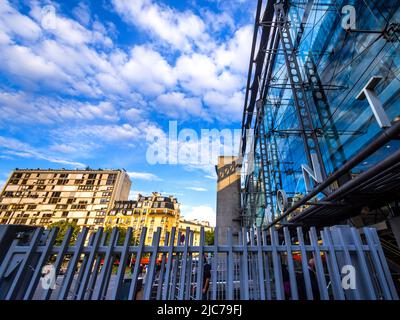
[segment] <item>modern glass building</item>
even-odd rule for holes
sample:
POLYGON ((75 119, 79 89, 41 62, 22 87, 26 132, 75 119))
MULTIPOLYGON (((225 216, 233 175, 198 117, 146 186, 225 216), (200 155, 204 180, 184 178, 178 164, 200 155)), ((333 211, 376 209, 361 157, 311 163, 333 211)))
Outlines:
POLYGON ((388 221, 396 221, 399 226, 400 173, 400 5, 398 0, 343 1, 339 0, 301 0, 295 1, 259 0, 257 9, 243 117, 241 155, 243 163, 242 190, 242 221, 244 226, 301 225, 324 226, 341 223, 350 223, 357 226, 370 225, 388 221))

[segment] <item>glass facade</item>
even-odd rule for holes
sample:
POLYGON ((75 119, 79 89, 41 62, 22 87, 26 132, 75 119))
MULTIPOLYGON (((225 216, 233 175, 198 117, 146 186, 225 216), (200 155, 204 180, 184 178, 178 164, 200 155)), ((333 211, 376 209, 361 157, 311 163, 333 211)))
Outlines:
MULTIPOLYGON (((290 36, 301 75, 293 74, 290 68, 292 61, 285 59, 285 49, 281 38, 275 42, 279 26, 276 13, 272 22, 264 21, 265 25, 273 25, 269 30, 267 46, 259 49, 266 52, 265 59, 261 62, 264 70, 272 69, 270 74, 265 71, 264 97, 259 97, 264 105, 262 116, 265 133, 257 120, 253 121, 256 139, 254 146, 254 171, 247 173, 244 187, 247 192, 243 194, 243 207, 250 223, 259 225, 268 223, 278 216, 276 193, 278 189, 284 190, 291 201, 301 198, 307 193, 301 165, 312 166, 309 159, 296 103, 292 82, 294 75, 305 94, 310 110, 312 125, 316 134, 322 158, 322 173, 324 178, 332 174, 347 161, 374 140, 383 130, 378 123, 367 100, 355 99, 373 76, 381 78, 374 89, 390 122, 400 115, 400 33, 398 27, 400 20, 399 2, 395 0, 375 1, 325 1, 291 1, 285 9, 286 17, 289 22, 290 36), (350 5, 354 8, 355 18, 355 30, 345 30, 343 23, 347 21, 342 9, 346 5, 350 5), (263 158, 261 147, 264 143, 267 153, 267 163, 258 160, 263 158), (269 183, 271 190, 266 192, 269 183)), ((371 157, 353 169, 348 178, 363 172, 386 157, 399 147, 399 141, 393 141, 383 147, 371 157)))

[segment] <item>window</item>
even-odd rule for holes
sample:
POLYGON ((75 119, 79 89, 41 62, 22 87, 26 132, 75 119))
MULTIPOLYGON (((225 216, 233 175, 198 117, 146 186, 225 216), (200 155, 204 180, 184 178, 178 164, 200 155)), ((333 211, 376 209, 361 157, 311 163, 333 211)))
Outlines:
POLYGON ((67 217, 69 213, 68 211, 64 211, 62 214, 62 217, 67 217))
POLYGON ((115 184, 117 176, 117 174, 109 174, 106 182, 106 185, 111 185, 115 184))
POLYGON ((74 210, 85 210, 86 208, 86 204, 73 204, 72 206, 71 204, 71 209, 74 210))
POLYGON ((87 180, 86 183, 87 187, 89 185, 94 185, 95 180, 87 180))
POLYGON ((37 205, 28 205, 27 210, 32 210, 36 209, 37 205))
POLYGON ((60 174, 60 178, 68 178, 69 174, 67 173, 62 173, 64 174, 60 174))
POLYGON ((14 210, 23 210, 25 206, 24 204, 14 204, 10 207, 14 210))
POLYGON ((82 191, 83 190, 87 191, 92 190, 93 190, 94 186, 92 185, 80 185, 78 188, 78 190, 82 191))

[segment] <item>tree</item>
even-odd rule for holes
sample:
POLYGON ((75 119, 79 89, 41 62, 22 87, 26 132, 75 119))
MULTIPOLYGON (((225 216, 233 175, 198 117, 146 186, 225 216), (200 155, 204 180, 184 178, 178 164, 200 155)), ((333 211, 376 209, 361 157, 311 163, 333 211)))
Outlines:
MULTIPOLYGON (((117 245, 123 245, 127 234, 127 228, 121 227, 115 227, 117 228, 119 232, 119 236, 118 240, 117 245)), ((108 235, 107 240, 107 244, 109 241, 111 236, 112 230, 113 228, 109 226, 104 229, 104 233, 107 233, 108 235)), ((131 238, 131 245, 133 244, 133 240, 131 238)))
POLYGON ((70 222, 65 221, 67 220, 63 220, 50 224, 50 228, 58 227, 59 231, 57 235, 55 243, 56 245, 60 245, 62 242, 69 228, 73 228, 72 236, 70 241, 73 242, 71 243, 75 242, 77 237, 79 233, 79 228, 76 221, 70 222))
POLYGON ((206 231, 205 234, 205 244, 208 245, 213 245, 214 243, 214 231, 206 231))

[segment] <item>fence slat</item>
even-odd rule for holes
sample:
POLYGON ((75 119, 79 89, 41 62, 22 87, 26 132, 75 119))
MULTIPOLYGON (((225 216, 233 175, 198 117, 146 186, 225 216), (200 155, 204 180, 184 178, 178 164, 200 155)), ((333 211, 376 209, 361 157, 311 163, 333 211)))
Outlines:
POLYGON ((370 234, 375 241, 375 247, 380 259, 386 280, 389 288, 391 292, 392 298, 394 300, 398 300, 399 298, 398 294, 396 289, 392 278, 390 272, 381 244, 377 233, 377 229, 369 228, 370 232, 370 234))
MULTIPOLYGON (((267 300, 272 300, 272 292, 270 274, 270 261, 268 252, 265 252, 265 254, 263 254, 263 257, 265 261, 265 267, 266 287, 266 296, 267 300)), ((267 237, 267 233, 266 231, 262 231, 263 246, 267 247, 268 246, 267 237)), ((263 251, 264 253, 264 248, 263 247, 263 251)))
POLYGON ((260 228, 257 228, 257 248, 258 268, 259 281, 260 293, 260 298, 261 300, 265 300, 265 294, 264 275, 263 261, 262 252, 262 247, 261 249, 262 243, 262 239, 261 232, 260 228))
POLYGON ((285 298, 284 293, 282 276, 280 259, 279 258, 277 249, 278 241, 277 232, 275 228, 271 228, 270 231, 271 242, 272 250, 272 256, 273 268, 275 284, 276 295, 278 300, 284 300, 285 298))
POLYGON ((130 244, 133 236, 133 231, 132 227, 128 227, 125 238, 122 251, 120 258, 118 269, 116 277, 115 285, 112 292, 111 299, 112 299, 116 300, 119 295, 124 277, 128 258, 130 258, 129 249, 130 244))
POLYGON ((43 232, 43 228, 37 228, 34 233, 25 256, 20 264, 18 268, 18 270, 5 298, 5 300, 8 300, 15 299, 16 294, 23 279, 22 275, 26 272, 26 267, 27 269, 28 264, 35 252, 35 249, 39 242, 41 236, 43 232))
POLYGON ((148 267, 146 276, 146 280, 144 290, 144 300, 149 300, 151 295, 153 285, 155 269, 156 262, 159 245, 159 243, 161 235, 161 227, 158 227, 156 231, 153 236, 153 248, 150 259, 148 267))
POLYGON ((233 255, 233 243, 232 230, 229 226, 227 235, 228 237, 228 241, 227 270, 228 271, 227 278, 227 299, 229 300, 233 300, 233 279, 234 281, 233 266, 234 262, 233 255))
MULTIPOLYGON (((163 270, 165 269, 166 253, 163 253, 162 256, 161 265, 158 281, 157 291, 156 295, 156 299, 159 300, 161 299, 162 289, 164 284, 163 280, 165 271, 163 270)), ((168 246, 169 238, 169 232, 166 232, 165 235, 164 242, 164 246, 168 246)))
POLYGON ((307 299, 312 301, 313 297, 312 286, 311 284, 310 273, 308 266, 307 255, 305 246, 304 241, 303 232, 300 226, 297 229, 297 234, 300 247, 302 268, 303 272, 304 284, 306 291, 307 299))
MULTIPOLYGON (((59 248, 59 249, 56 260, 54 264, 55 274, 56 280, 58 275, 67 249, 68 249, 68 245, 72 237, 74 228, 70 227, 67 230, 67 231, 59 248)), ((43 300, 48 300, 51 296, 53 290, 50 286, 48 289, 45 289, 41 298, 43 300)))
POLYGON ((32 299, 33 296, 37 286, 40 279, 42 268, 46 262, 50 254, 52 248, 56 239, 57 233, 58 235, 59 229, 57 228, 53 228, 50 232, 46 244, 39 260, 36 264, 34 273, 32 276, 31 280, 27 289, 24 295, 23 300, 28 300, 32 299))
POLYGON ((178 300, 183 300, 185 291, 186 277, 187 260, 189 243, 190 237, 190 228, 188 227, 187 226, 185 236, 184 251, 182 255, 181 266, 180 273, 179 271, 180 279, 178 296, 178 300))
POLYGON ((177 275, 179 264, 179 256, 178 253, 175 257, 174 261, 173 270, 172 284, 171 286, 169 300, 175 300, 176 292, 176 283, 177 275))
POLYGON ((196 299, 201 301, 202 297, 203 282, 204 272, 204 252, 205 238, 205 234, 204 227, 201 227, 200 232, 200 243, 198 259, 197 283, 196 286, 196 299))
POLYGON ((249 283, 248 278, 249 280, 248 261, 248 257, 247 236, 247 230, 246 228, 242 228, 241 239, 242 240, 241 244, 243 247, 242 261, 241 265, 242 267, 241 269, 242 275, 241 287, 243 291, 243 294, 241 290, 241 298, 244 300, 249 300, 249 283))
POLYGON ((372 281, 365 257, 364 252, 362 248, 362 242, 358 232, 356 228, 351 228, 351 232, 354 243, 356 247, 356 250, 361 270, 361 276, 363 277, 367 290, 369 297, 369 299, 374 300, 376 300, 375 290, 372 281))
POLYGON ((87 259, 86 266, 82 266, 81 268, 85 267, 84 268, 84 271, 81 283, 78 290, 76 298, 78 300, 83 300, 85 296, 89 279, 92 269, 93 265, 101 239, 103 232, 103 228, 99 228, 98 230, 92 239, 93 239, 92 246, 91 250, 87 259))
POLYGON ((115 226, 112 230, 108 245, 105 256, 102 268, 101 269, 99 280, 99 285, 98 289, 95 293, 93 299, 96 300, 103 300, 105 294, 104 293, 107 287, 107 285, 106 287, 109 270, 111 268, 112 268, 113 261, 112 257, 113 253, 113 249, 118 239, 119 233, 118 229, 115 226))
POLYGON ((139 267, 141 263, 141 258, 143 249, 145 242, 147 231, 147 227, 143 227, 142 230, 142 234, 141 232, 139 244, 137 248, 136 255, 134 270, 132 274, 132 278, 130 287, 129 291, 128 300, 134 300, 136 297, 137 282, 139 273, 139 267))
POLYGON ((319 247, 317 234, 315 228, 316 227, 311 227, 309 232, 310 240, 311 238, 311 243, 314 248, 314 252, 315 270, 319 288, 321 300, 329 300, 329 296, 328 294, 326 280, 325 278, 323 265, 321 257, 321 253, 319 247))
POLYGON ((216 300, 217 298, 217 272, 218 264, 217 266, 218 252, 218 225, 214 230, 214 246, 213 251, 214 257, 213 255, 212 275, 212 300, 216 300))
POLYGON ((72 283, 76 267, 81 255, 86 237, 88 233, 88 228, 84 226, 81 232, 78 236, 78 238, 75 245, 75 250, 72 258, 69 262, 66 275, 65 276, 61 289, 58 296, 58 300, 65 300, 68 296, 70 287, 72 283))
POLYGON ((163 300, 167 300, 169 288, 171 268, 173 260, 173 251, 175 243, 175 239, 176 227, 173 227, 171 231, 170 245, 169 245, 167 254, 167 261, 165 285, 163 289, 162 298, 163 300))
MULTIPOLYGON (((346 266, 347 265, 353 265, 351 257, 348 249, 344 241, 344 240, 341 227, 337 227, 339 228, 334 228, 336 233, 338 234, 339 239, 338 239, 340 243, 343 248, 344 258, 346 266)), ((353 296, 354 296, 356 300, 360 300, 361 298, 359 293, 358 290, 346 290, 346 295, 353 296)))
MULTIPOLYGON (((82 280, 88 259, 88 254, 85 254, 82 262, 78 271, 78 275, 74 288, 72 292, 73 299, 76 299, 77 297, 78 291, 79 291, 82 280)), ((94 238, 94 234, 91 234, 89 237, 89 246, 90 248, 93 244, 94 238)))
MULTIPOLYGON (((193 255, 191 251, 189 251, 188 254, 188 258, 186 264, 187 264, 186 273, 187 273, 186 278, 187 279, 185 291, 184 296, 185 301, 190 299, 190 293, 192 282, 192 255, 193 255)), ((192 231, 190 231, 190 237, 189 246, 191 247, 193 246, 194 236, 194 232, 192 231)))
MULTIPOLYGON (((89 283, 88 287, 86 291, 87 292, 85 297, 83 298, 86 300, 91 300, 93 294, 95 289, 97 279, 99 272, 100 267, 103 256, 102 254, 98 254, 96 258, 96 259, 93 270, 90 276, 89 283)), ((101 246, 105 246, 107 238, 107 233, 103 233, 101 241, 101 246)))
POLYGON ((294 267, 293 257, 291 243, 291 239, 289 231, 287 227, 285 227, 284 230, 284 237, 287 250, 287 257, 288 269, 290 284, 291 296, 292 300, 299 300, 298 291, 296 277, 296 275, 294 267))
POLYGON ((392 296, 384 274, 385 273, 380 262, 379 256, 376 249, 376 245, 372 234, 370 228, 364 226, 363 230, 366 237, 367 242, 369 246, 369 251, 371 254, 371 258, 374 265, 378 280, 383 294, 385 299, 390 300, 392 300, 392 296))
POLYGON ((339 269, 335 251, 329 230, 326 226, 321 233, 324 245, 328 247, 328 251, 326 253, 327 265, 329 266, 330 276, 331 281, 333 290, 334 298, 337 300, 345 300, 345 296, 343 290, 341 282, 340 271, 339 269))

